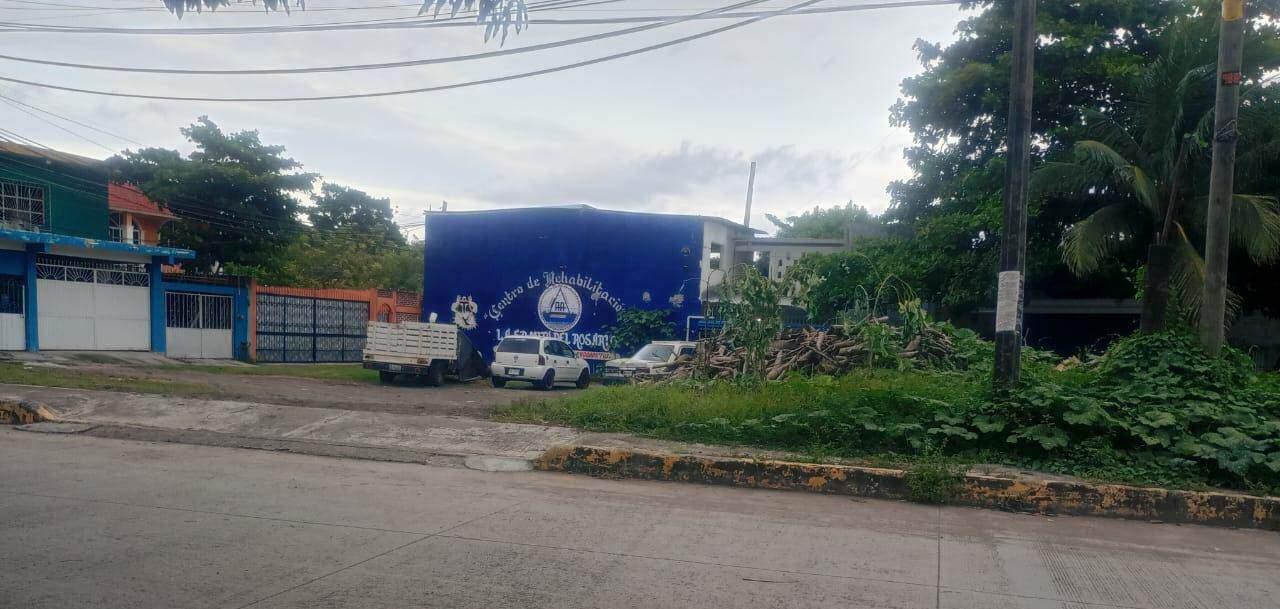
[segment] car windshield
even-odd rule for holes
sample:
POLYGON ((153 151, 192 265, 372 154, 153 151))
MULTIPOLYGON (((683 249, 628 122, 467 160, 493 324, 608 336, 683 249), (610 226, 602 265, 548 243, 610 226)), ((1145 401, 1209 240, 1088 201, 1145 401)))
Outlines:
POLYGON ((644 361, 658 362, 660 361, 664 362, 668 360, 673 352, 673 347, 669 345, 663 345, 649 344, 644 347, 633 356, 633 359, 644 361))
POLYGON ((501 353, 534 354, 539 353, 539 339, 533 338, 504 338, 496 347, 495 351, 501 353))

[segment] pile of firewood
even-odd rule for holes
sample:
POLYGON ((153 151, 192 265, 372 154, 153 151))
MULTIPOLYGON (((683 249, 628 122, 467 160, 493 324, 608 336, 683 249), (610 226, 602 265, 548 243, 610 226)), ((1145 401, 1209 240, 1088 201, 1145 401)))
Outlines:
MULTIPOLYGON (((844 328, 836 326, 827 330, 807 329, 786 329, 771 342, 764 364, 764 375, 767 380, 781 380, 791 375, 840 375, 858 368, 866 368, 882 364, 875 361, 868 339, 861 332, 847 333, 844 328)), ((699 341, 698 356, 680 360, 651 375, 637 375, 636 383, 657 383, 693 378, 728 380, 751 373, 748 352, 744 347, 733 347, 718 338, 699 341)), ((898 358, 923 363, 933 363, 948 357, 955 351, 951 339, 947 334, 931 326, 927 326, 901 344, 900 328, 888 330, 902 346, 896 354, 898 358)), ((887 319, 873 318, 864 323, 885 325, 887 319)))

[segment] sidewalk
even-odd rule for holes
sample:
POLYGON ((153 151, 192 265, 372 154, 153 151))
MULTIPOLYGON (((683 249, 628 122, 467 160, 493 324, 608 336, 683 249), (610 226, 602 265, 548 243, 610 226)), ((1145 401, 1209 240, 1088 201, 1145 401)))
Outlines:
MULTIPOLYGON (((143 441, 251 448, 313 455, 437 465, 459 465, 489 471, 545 470, 612 478, 628 478, 782 490, 794 490, 885 499, 910 499, 914 494, 907 471, 850 465, 798 462, 781 453, 645 439, 623 434, 583 433, 569 428, 495 422, 456 416, 415 415, 37 387, 0 385, 0 402, 21 400, 47 405, 61 422, 24 425, 18 429, 143 441)), ((1095 483, 1008 468, 979 466, 956 479, 947 503, 1032 513, 1077 515, 1280 530, 1280 498, 1251 496, 1233 492, 1198 492, 1095 483)))
MULTIPOLYGON (((125 427, 140 430, 203 432, 249 439, 343 447, 389 449, 450 456, 486 455, 531 460, 545 453, 553 445, 574 443, 580 434, 569 428, 504 423, 454 416, 411 415, 265 404, 239 401, 213 400, 82 390, 6 385, 0 387, 0 399, 27 400, 45 403, 62 421, 110 427, 125 427)), ((146 434, 134 433, 140 439, 149 439, 146 434)), ((163 436, 154 438, 163 441, 170 438, 163 436)))

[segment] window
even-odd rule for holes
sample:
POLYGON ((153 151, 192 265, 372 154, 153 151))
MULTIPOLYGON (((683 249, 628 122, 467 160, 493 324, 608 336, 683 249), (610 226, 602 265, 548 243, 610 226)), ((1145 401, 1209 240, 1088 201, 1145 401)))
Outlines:
POLYGON ((710 247, 709 262, 709 268, 712 270, 717 270, 721 268, 721 262, 723 250, 723 245, 716 243, 712 243, 710 247))
POLYGON ((664 362, 669 360, 674 350, 672 346, 668 345, 648 344, 641 349, 634 355, 632 359, 650 362, 664 362))
POLYGON ((535 354, 539 353, 539 339, 535 338, 512 338, 508 337, 503 339, 494 350, 500 353, 535 354))
POLYGON ((43 227, 45 223, 45 207, 44 188, 39 185, 23 182, 8 180, 0 180, 0 223, 24 229, 38 229, 43 227))
POLYGON ((141 244, 143 240, 143 232, 140 226, 136 220, 131 221, 129 242, 136 245, 141 244))
POLYGON ((696 357, 696 347, 687 346, 685 347, 681 347, 678 354, 682 357, 696 357))
POLYGON ((117 242, 123 242, 123 218, 121 214, 113 212, 109 214, 109 223, 108 228, 109 240, 117 242))

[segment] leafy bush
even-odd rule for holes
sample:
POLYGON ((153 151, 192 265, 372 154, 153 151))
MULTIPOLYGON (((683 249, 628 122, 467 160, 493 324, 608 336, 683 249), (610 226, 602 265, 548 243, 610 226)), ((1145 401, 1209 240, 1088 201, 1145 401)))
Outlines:
POLYGON ((1280 420, 1277 416, 1275 389, 1258 381, 1247 356, 1229 348, 1222 358, 1208 358, 1189 335, 1173 332, 1132 336, 1116 342, 1103 358, 1097 370, 1083 386, 1066 387, 1043 381, 1023 388, 998 407, 997 421, 1011 429, 1007 441, 1018 445, 1021 453, 1051 459, 1086 457, 1086 461, 1131 467, 1135 464, 1217 484, 1241 488, 1280 488, 1280 420))
POLYGON ((626 431, 680 440, 753 446, 849 458, 872 459, 880 463, 923 467, 915 474, 922 490, 944 477, 935 466, 952 459, 993 462, 1111 481, 1181 487, 1219 486, 1261 492, 1280 492, 1280 375, 1254 375, 1245 356, 1232 350, 1222 359, 1207 358, 1189 336, 1172 332, 1126 338, 1118 342, 1092 367, 1056 372, 1043 354, 1028 353, 1024 386, 1004 396, 991 393, 990 344, 963 331, 951 330, 958 351, 975 364, 969 370, 915 369, 865 369, 843 376, 791 377, 782 382, 756 383, 702 382, 595 390, 566 399, 518 404, 500 416, 514 420, 556 422, 599 431, 626 431))
POLYGON ((653 340, 667 340, 675 337, 675 325, 669 321, 670 310, 650 310, 634 308, 627 308, 618 314, 615 324, 607 328, 606 332, 613 335, 611 347, 615 352, 628 354, 633 353, 653 340))

